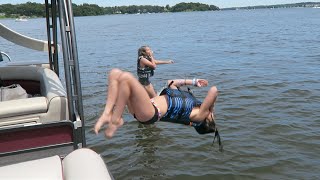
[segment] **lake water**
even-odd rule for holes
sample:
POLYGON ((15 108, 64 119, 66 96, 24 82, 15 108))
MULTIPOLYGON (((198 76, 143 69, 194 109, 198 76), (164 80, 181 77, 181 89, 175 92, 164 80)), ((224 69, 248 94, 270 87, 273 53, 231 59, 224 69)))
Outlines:
MULTIPOLYGON (((175 13, 136 15, 114 15, 94 17, 76 17, 75 21, 78 45, 86 125, 86 134, 88 146, 101 154, 116 179, 295 179, 320 179, 320 46, 320 9, 303 8, 293 9, 271 9, 248 11, 244 10, 232 11, 175 13), (165 80, 175 78, 204 78, 209 80, 210 85, 216 85, 220 91, 215 110, 217 121, 225 151, 219 153, 217 144, 212 145, 213 135, 198 135, 193 128, 181 125, 161 122, 147 126, 140 125, 128 112, 124 114, 125 123, 112 139, 105 139, 102 133, 95 135, 92 130, 94 123, 104 108, 106 95, 106 74, 111 68, 116 67, 135 73, 136 67, 137 49, 144 44, 151 45, 157 59, 174 59, 175 65, 159 65, 152 80, 157 90, 164 85, 165 80)), ((44 19, 32 19, 27 22, 16 22, 12 20, 0 20, 0 22, 19 32, 40 39, 45 37, 44 19)), ((26 55, 27 49, 18 47, 0 38, 1 50, 11 55, 13 61, 26 60, 37 60, 46 58, 46 53, 37 52, 26 55)), ((198 98, 203 99, 209 87, 192 89, 198 98)))

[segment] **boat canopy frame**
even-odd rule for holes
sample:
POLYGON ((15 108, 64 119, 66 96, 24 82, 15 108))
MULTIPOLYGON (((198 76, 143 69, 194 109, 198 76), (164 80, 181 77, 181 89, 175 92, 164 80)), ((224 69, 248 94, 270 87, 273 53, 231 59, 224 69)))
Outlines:
POLYGON ((59 49, 58 42, 58 29, 60 25, 61 43, 61 49, 63 57, 62 57, 64 66, 66 87, 68 98, 69 118, 74 122, 80 118, 82 124, 77 126, 81 129, 81 135, 82 147, 86 147, 84 119, 82 96, 81 86, 79 65, 76 38, 74 19, 72 9, 72 0, 45 0, 46 17, 48 46, 49 60, 50 67, 59 77, 59 62, 58 53, 59 49))

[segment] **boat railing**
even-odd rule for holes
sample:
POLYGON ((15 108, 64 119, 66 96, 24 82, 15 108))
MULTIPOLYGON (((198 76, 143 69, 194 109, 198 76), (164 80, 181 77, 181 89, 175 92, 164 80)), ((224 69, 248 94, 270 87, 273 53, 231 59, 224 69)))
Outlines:
MULTIPOLYGON (((72 5, 71 1, 67 0, 60 1, 56 0, 51 0, 51 5, 56 4, 58 5, 61 36, 61 41, 63 52, 63 57, 65 72, 65 76, 66 86, 68 97, 68 102, 70 113, 70 119, 75 120, 75 116, 74 112, 78 112, 82 122, 82 125, 84 125, 84 118, 82 98, 80 75, 77 46, 76 40, 75 29, 73 14, 72 9, 72 5)), ((82 144, 85 148, 86 145, 85 138, 85 132, 84 127, 81 127, 82 135, 82 140, 83 140, 82 144)), ((52 17, 56 17, 56 13, 52 13, 52 17)), ((54 8, 50 12, 54 12, 54 8)), ((53 28, 52 32, 54 33, 55 31, 53 28)), ((47 18, 47 22, 51 22, 48 20, 47 18)), ((47 3, 48 0, 46 0, 46 5, 47 3)), ((55 42, 54 40, 50 42, 55 42)), ((51 25, 54 26, 54 23, 51 25)), ((52 7, 56 6, 51 6, 52 7)))
POLYGON ((3 56, 4 56, 9 60, 7 61, 11 61, 11 59, 9 55, 4 52, 0 51, 0 62, 4 61, 3 56))

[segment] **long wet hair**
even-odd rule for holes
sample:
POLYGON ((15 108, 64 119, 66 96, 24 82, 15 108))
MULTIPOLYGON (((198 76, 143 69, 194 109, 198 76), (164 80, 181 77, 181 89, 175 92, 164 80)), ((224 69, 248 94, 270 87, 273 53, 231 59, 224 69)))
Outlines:
POLYGON ((194 127, 196 131, 200 134, 216 133, 214 135, 213 144, 216 138, 217 138, 219 146, 219 151, 223 152, 223 146, 222 144, 220 135, 217 126, 216 128, 216 123, 213 114, 211 114, 211 116, 212 120, 211 120, 207 118, 198 126, 196 126, 194 127))
POLYGON ((195 128, 198 133, 201 134, 214 133, 216 130, 216 125, 214 120, 205 119, 201 124, 200 126, 196 126, 195 128))
POLYGON ((148 56, 146 50, 147 48, 151 48, 149 46, 145 45, 143 46, 141 46, 138 50, 138 59, 140 56, 147 57, 148 56))

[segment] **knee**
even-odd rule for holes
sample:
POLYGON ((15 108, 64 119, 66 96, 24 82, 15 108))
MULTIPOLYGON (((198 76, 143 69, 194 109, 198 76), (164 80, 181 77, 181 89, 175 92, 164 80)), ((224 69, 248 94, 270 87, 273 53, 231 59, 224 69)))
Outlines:
POLYGON ((109 72, 109 78, 116 78, 120 76, 123 72, 124 71, 119 70, 121 69, 115 68, 113 69, 109 72))
POLYGON ((119 81, 123 82, 127 81, 131 81, 131 80, 135 79, 133 75, 131 73, 127 72, 122 72, 120 76, 119 77, 119 81))

